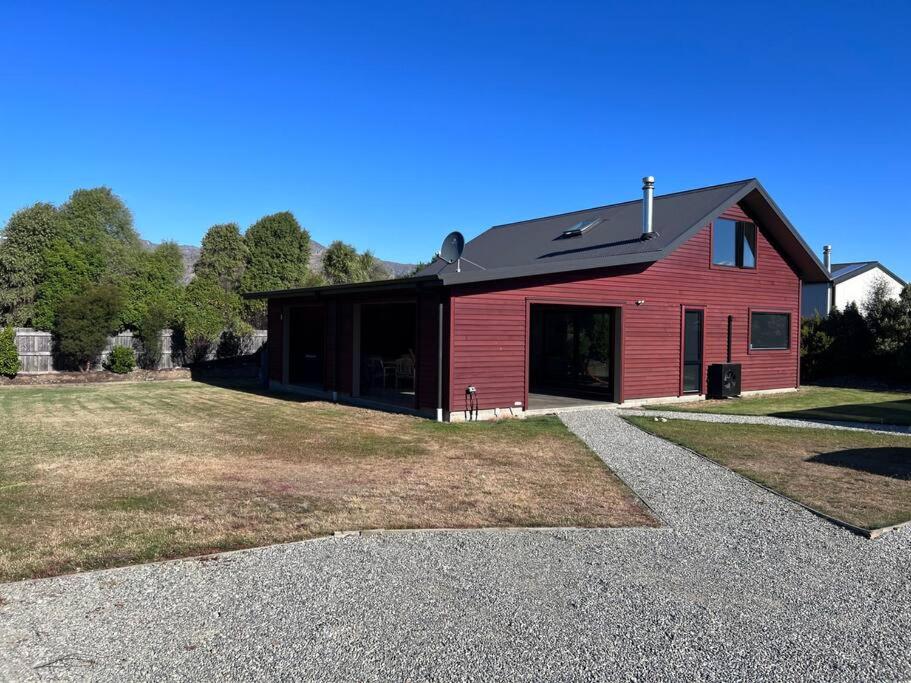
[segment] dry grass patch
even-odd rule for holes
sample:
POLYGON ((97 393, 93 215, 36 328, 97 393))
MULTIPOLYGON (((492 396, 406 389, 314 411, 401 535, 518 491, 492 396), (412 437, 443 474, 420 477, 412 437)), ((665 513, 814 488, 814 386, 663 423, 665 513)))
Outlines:
POLYGON ((745 476, 833 517, 865 529, 878 529, 911 520, 911 436, 819 429, 711 423, 682 420, 659 422, 647 417, 629 417, 629 421, 651 433, 691 449, 745 476))
POLYGON ((587 447, 554 418, 447 426, 411 417, 186 382, 0 390, 3 433, 0 445, 0 581, 309 538, 343 529, 376 528, 515 526, 574 526, 597 527, 655 525, 655 521, 628 490, 587 447))

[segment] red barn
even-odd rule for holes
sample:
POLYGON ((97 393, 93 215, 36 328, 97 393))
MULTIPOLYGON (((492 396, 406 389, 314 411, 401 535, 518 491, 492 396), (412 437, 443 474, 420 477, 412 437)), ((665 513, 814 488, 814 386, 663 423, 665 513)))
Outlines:
POLYGON ((704 397, 717 364, 730 363, 744 393, 798 388, 801 282, 828 282, 829 274, 757 180, 753 179, 651 198, 652 179, 647 180, 640 200, 493 227, 466 244, 461 259, 452 263, 440 259, 409 279, 256 293, 248 296, 268 299, 270 387, 328 398, 411 411, 447 420, 495 417, 600 403, 636 403, 704 397))

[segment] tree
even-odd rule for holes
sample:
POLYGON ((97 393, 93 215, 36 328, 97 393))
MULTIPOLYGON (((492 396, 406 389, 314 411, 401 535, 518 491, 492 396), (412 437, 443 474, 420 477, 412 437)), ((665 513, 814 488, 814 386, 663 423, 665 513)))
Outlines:
POLYGON ((80 293, 71 295, 64 299, 58 312, 54 328, 54 336, 57 355, 64 367, 74 367, 87 372, 104 350, 109 336, 117 331, 123 300, 122 292, 114 285, 92 285, 80 293))
POLYGON ((4 328, 0 328, 0 376, 13 377, 19 372, 21 367, 17 347, 15 343, 15 332, 11 326, 4 328))
POLYGON ((136 330, 142 346, 142 351, 138 358, 139 365, 146 369, 157 369, 162 355, 162 349, 161 334, 173 321, 177 313, 174 299, 169 299, 164 296, 160 296, 149 301, 137 326, 136 330))
POLYGON ((362 281, 372 281, 390 279, 390 273, 382 263, 370 250, 365 250, 359 257, 359 267, 362 281))
POLYGON ((224 290, 234 292, 239 291, 249 255, 245 241, 236 222, 211 226, 202 240, 200 256, 194 267, 195 277, 204 277, 216 280, 224 290))
MULTIPOLYGON (((183 260, 179 247, 173 242, 164 242, 150 251, 143 251, 135 256, 130 272, 116 280, 122 283, 125 298, 121 324, 122 328, 138 329, 149 307, 153 302, 176 301, 179 297, 182 286, 183 260)), ((112 274, 106 274, 104 279, 113 278, 112 274)))
POLYGON ((893 374, 898 365, 899 357, 911 336, 911 311, 906 303, 909 299, 904 290, 898 300, 892 296, 889 284, 885 279, 880 277, 875 280, 864 303, 866 314, 865 318, 872 341, 872 353, 875 370, 879 373, 885 375, 893 374))
POLYGON ((323 255, 322 270, 324 276, 330 284, 341 284, 353 282, 357 268, 357 251, 354 247, 337 239, 330 244, 323 255))
POLYGON ((217 344, 223 332, 227 332, 241 336, 248 334, 253 330, 242 318, 242 300, 238 294, 225 291, 215 279, 204 277, 197 277, 187 286, 177 314, 177 323, 184 341, 186 355, 191 362, 203 360, 210 349, 217 344))
POLYGON ((82 248, 75 247, 66 239, 57 239, 42 253, 42 279, 38 286, 32 321, 34 327, 44 330, 51 330, 63 303, 67 298, 77 294, 96 282, 99 269, 90 252, 82 248))
POLYGON ((337 240, 330 244, 323 256, 323 273, 330 284, 345 284, 387 279, 389 275, 382 263, 369 251, 359 254, 354 246, 337 240))
POLYGON ((39 285, 43 276, 43 253, 60 234, 60 217, 56 207, 47 203, 37 203, 32 206, 14 213, 3 230, 3 238, 0 242, 0 324, 9 324, 22 327, 33 325, 34 307, 39 285))
POLYGON ((830 358, 833 339, 827 330, 827 321, 823 319, 818 314, 811 318, 806 318, 801 321, 801 378, 808 380, 821 378, 831 372, 830 358))
MULTIPOLYGON (((311 250, 309 233, 301 227, 291 212, 282 212, 263 217, 249 228, 244 238, 248 251, 246 268, 242 278, 241 288, 245 292, 271 290, 306 286, 310 280, 309 261, 311 250)), ((265 302, 253 299, 245 304, 246 318, 252 325, 265 326, 265 302)))
POLYGON ((108 187, 76 190, 58 211, 59 225, 54 237, 42 252, 42 264, 41 275, 36 294, 33 326, 49 330, 53 325, 63 301, 68 297, 84 290, 87 286, 105 281, 120 284, 132 278, 139 269, 143 253, 139 237, 133 226, 132 215, 122 201, 108 187))
POLYGON ((140 247, 140 238, 134 227, 132 214, 121 199, 108 186, 89 189, 77 189, 61 208, 61 213, 70 233, 103 244, 106 238, 121 245, 140 247))

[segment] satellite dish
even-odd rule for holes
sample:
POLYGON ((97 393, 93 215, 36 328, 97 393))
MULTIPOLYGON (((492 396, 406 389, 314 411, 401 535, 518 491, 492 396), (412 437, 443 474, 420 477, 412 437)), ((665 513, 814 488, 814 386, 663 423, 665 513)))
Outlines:
POLYGON ((460 232, 454 231, 445 237, 442 244, 440 252, 440 258, 450 264, 460 259, 464 248, 464 237, 460 232))

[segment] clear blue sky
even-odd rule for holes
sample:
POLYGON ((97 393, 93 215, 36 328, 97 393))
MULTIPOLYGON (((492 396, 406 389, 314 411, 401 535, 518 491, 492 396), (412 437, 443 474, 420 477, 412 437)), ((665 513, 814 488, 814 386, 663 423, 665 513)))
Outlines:
POLYGON ((656 175, 658 193, 758 176, 815 250, 831 241, 837 260, 878 259, 911 279, 911 110, 911 2, 753 3, 619 3, 453 2, 379 3, 126 3, 5 3, 0 48, 0 217, 40 199, 61 203, 74 188, 108 184, 127 201, 145 238, 196 244, 210 224, 235 220, 244 227, 263 214, 289 208, 323 244, 338 237, 393 260, 426 259, 452 228, 472 236, 493 224, 637 198, 643 174, 656 175))

